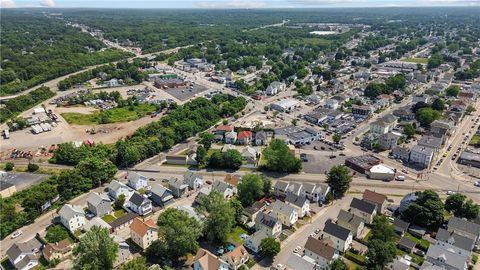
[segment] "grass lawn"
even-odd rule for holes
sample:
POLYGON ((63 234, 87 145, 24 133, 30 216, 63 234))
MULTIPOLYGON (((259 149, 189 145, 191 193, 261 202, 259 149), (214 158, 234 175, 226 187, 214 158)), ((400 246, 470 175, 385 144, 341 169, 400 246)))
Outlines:
POLYGON ((332 40, 330 40, 319 38, 305 38, 303 39, 304 43, 315 46, 329 46, 332 42, 332 40))
POLYGON ((230 232, 229 237, 230 238, 235 241, 235 242, 239 244, 243 244, 244 242, 244 240, 239 237, 243 234, 244 234, 248 235, 247 231, 242 228, 238 226, 237 226, 230 232))
POLYGON ((286 234, 282 233, 281 233, 279 237, 279 238, 281 242, 287 239, 288 237, 286 234))
POLYGON ((9 257, 7 257, 3 259, 0 263, 3 269, 6 270, 14 270, 15 268, 11 263, 8 258, 9 257))
POLYGON ((122 209, 115 211, 114 214, 115 218, 119 218, 123 216, 124 214, 125 216, 125 211, 122 209))
POLYGON ((364 256, 360 255, 354 253, 349 250, 345 252, 345 257, 350 260, 353 261, 358 264, 364 264, 366 259, 365 258, 364 256))
POLYGON ((110 215, 106 215, 101 218, 106 222, 109 223, 113 222, 116 218, 114 216, 110 215))
POLYGON ((344 261, 347 266, 349 270, 356 270, 360 268, 361 266, 358 264, 350 260, 346 259, 344 259, 344 261))
POLYGON ((69 124, 85 125, 102 124, 111 123, 126 122, 136 120, 143 117, 149 113, 156 111, 156 106, 152 104, 139 104, 132 107, 128 107, 114 108, 109 110, 103 111, 97 111, 93 113, 89 114, 85 114, 73 112, 67 112, 61 114, 69 124))
POLYGON ((406 62, 422 64, 426 64, 428 63, 428 59, 426 58, 404 58, 406 59, 402 59, 401 61, 406 62))
POLYGON ((480 146, 480 135, 476 135, 472 136, 471 140, 470 140, 469 144, 472 145, 480 146))
POLYGON ((417 248, 428 250, 428 248, 430 244, 428 241, 424 239, 420 239, 414 236, 408 232, 406 234, 405 232, 405 237, 406 237, 411 240, 417 243, 417 248))

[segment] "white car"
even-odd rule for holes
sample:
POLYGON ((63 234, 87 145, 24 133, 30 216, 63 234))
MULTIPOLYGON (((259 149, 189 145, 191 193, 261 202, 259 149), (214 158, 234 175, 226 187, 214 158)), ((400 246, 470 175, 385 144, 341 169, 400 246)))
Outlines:
POLYGON ((17 231, 16 231, 11 235, 11 239, 14 239, 18 237, 23 234, 23 231, 19 230, 17 231))
POLYGON ((451 195, 457 193, 455 192, 450 190, 446 192, 447 195, 451 195))
POLYGON ((298 253, 301 249, 300 245, 299 247, 298 245, 293 251, 294 253, 298 253))
POLYGON ((281 264, 277 264, 275 267, 276 270, 282 270, 286 269, 286 266, 285 266, 281 264))
POLYGON ((480 181, 476 181, 474 184, 474 186, 479 187, 480 187, 480 181))

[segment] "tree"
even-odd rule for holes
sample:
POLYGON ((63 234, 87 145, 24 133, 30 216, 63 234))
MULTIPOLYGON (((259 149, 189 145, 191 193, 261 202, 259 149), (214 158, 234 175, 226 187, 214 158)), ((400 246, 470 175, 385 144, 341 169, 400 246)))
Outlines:
POLYGON ((229 200, 229 203, 231 207, 234 211, 235 215, 235 221, 237 224, 241 224, 242 222, 243 213, 244 207, 243 207, 241 202, 239 201, 237 197, 236 197, 229 200))
POLYGON ((263 255, 267 257, 274 258, 280 251, 281 247, 280 242, 276 241, 275 238, 271 237, 267 237, 267 238, 262 239, 260 245, 260 250, 263 255))
POLYGON ((415 128, 412 124, 409 123, 404 126, 404 133, 407 137, 409 139, 413 138, 416 133, 416 129, 415 128))
POLYGON ((372 231, 371 229, 372 234, 370 238, 371 239, 377 239, 385 242, 389 242, 393 240, 395 233, 394 229, 385 215, 379 215, 374 217, 372 224, 372 231))
POLYGON ((257 200, 264 196, 264 183, 261 178, 259 174, 255 174, 247 174, 243 177, 241 182, 237 185, 238 193, 238 197, 243 206, 246 207, 250 206, 257 200))
POLYGON ((15 166, 15 164, 11 162, 7 162, 5 165, 5 168, 4 166, 5 171, 12 171, 15 166))
POLYGON ((445 203, 445 210, 450 211, 448 212, 453 212, 457 211, 461 209, 466 199, 466 197, 464 194, 458 193, 454 193, 456 194, 449 195, 446 200, 445 203))
POLYGON ((125 204, 126 198, 124 194, 121 194, 115 199, 114 204, 115 209, 122 209, 124 204, 125 204))
POLYGON ((139 256, 125 263, 121 268, 121 270, 149 270, 149 269, 146 264, 146 260, 145 257, 139 256))
POLYGON ((57 190, 59 194, 64 200, 68 200, 74 197, 91 189, 92 187, 92 183, 91 179, 84 178, 78 170, 77 168, 72 170, 67 170, 61 171, 57 178, 57 190))
POLYGON ((332 137, 333 141, 337 144, 339 143, 341 139, 341 135, 337 133, 335 133, 332 137))
POLYGON ((328 173, 327 176, 327 182, 331 188, 335 198, 339 198, 343 197, 343 196, 349 188, 352 180, 352 176, 349 169, 346 167, 342 165, 337 165, 333 167, 332 167, 328 173))
POLYGON ((445 202, 445 210, 450 211, 448 212, 453 212, 455 216, 462 218, 472 219, 478 216, 480 210, 480 206, 472 201, 473 200, 467 198, 464 194, 456 193, 448 196, 445 202))
POLYGON ((402 218, 409 222, 414 223, 418 225, 426 227, 437 228, 443 221, 443 217, 444 205, 437 193, 431 190, 427 190, 418 193, 418 198, 413 202, 404 210, 402 214, 402 218))
POLYGON ((432 107, 435 110, 439 111, 443 111, 445 108, 445 103, 443 99, 441 98, 436 98, 432 104, 431 108, 432 107))
POLYGON ((457 97, 460 92, 460 87, 457 85, 451 85, 453 86, 450 86, 445 90, 445 94, 448 96, 457 97))
POLYGON ((264 149, 263 154, 264 158, 266 161, 265 169, 275 172, 288 173, 295 173, 301 171, 302 167, 302 163, 300 159, 296 158, 289 150, 288 146, 287 146, 283 140, 275 139, 264 149))
POLYGON ((330 269, 333 270, 348 270, 348 268, 344 261, 342 259, 338 258, 334 260, 333 260, 330 266, 330 269))
POLYGON ((34 172, 38 170, 39 168, 39 166, 38 165, 33 163, 29 163, 27 167, 27 170, 30 172, 34 172))
POLYGON ((437 53, 435 53, 428 59, 427 66, 429 69, 438 67, 439 66, 444 62, 443 57, 441 54, 437 53))
POLYGON ((392 262, 396 255, 396 248, 394 242, 385 242, 381 240, 377 239, 373 239, 368 242, 368 251, 366 255, 367 259, 366 266, 367 264, 367 269, 371 269, 380 270, 385 269, 385 266, 390 262, 392 262))
POLYGON ((228 235, 231 231, 232 228, 235 223, 235 210, 231 206, 224 198, 219 192, 213 191, 208 195, 202 198, 202 204, 205 210, 208 214, 206 221, 205 220, 204 234, 209 242, 213 244, 220 244, 222 245, 226 243, 228 239, 228 235))
POLYGON ((466 109, 466 113, 468 114, 472 114, 471 113, 476 111, 475 107, 471 106, 473 105, 468 105, 466 109))
POLYGON ((102 159, 95 157, 90 157, 81 161, 80 161, 76 167, 79 171, 82 176, 91 180, 94 181, 94 186, 99 186, 102 184, 109 182, 113 178, 117 171, 117 167, 108 159, 102 159))
POLYGON ((425 107, 427 108, 423 108, 417 111, 416 116, 417 119, 423 127, 429 127, 432 122, 436 120, 441 118, 442 115, 441 112, 435 110, 429 107, 425 107))
POLYGON ((117 256, 118 248, 118 244, 111 238, 107 229, 96 226, 94 226, 81 238, 77 247, 74 251, 74 265, 73 269, 80 270, 106 270, 113 269, 113 264, 117 256))
POLYGON ((200 139, 199 143, 203 145, 203 147, 207 150, 211 148, 212 142, 213 142, 215 137, 214 136, 212 133, 205 132, 200 134, 200 139))
POLYGON ((159 237, 158 244, 147 250, 149 257, 155 256, 156 257, 168 258, 177 260, 179 258, 189 253, 195 253, 199 246, 198 241, 202 233, 202 226, 195 218, 191 217, 184 211, 173 208, 169 208, 159 215, 157 223, 159 228, 158 231, 159 237))
POLYGON ((469 219, 469 220, 474 219, 479 216, 480 210, 480 206, 472 201, 472 199, 469 199, 465 201, 466 202, 462 205, 461 212, 457 214, 459 217, 469 219))
POLYGON ((59 225, 53 225, 47 229, 47 233, 45 237, 48 243, 54 243, 59 242, 69 237, 69 233, 65 230, 63 226, 59 225))
POLYGON ((196 161, 197 161, 199 166, 201 167, 205 165, 207 161, 207 151, 204 146, 200 146, 197 148, 196 155, 196 161))

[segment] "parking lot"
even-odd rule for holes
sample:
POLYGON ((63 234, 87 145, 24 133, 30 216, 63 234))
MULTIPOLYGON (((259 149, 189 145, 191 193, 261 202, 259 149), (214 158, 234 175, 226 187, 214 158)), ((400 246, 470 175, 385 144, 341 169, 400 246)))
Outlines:
POLYGON ((0 179, 0 186, 3 186, 14 185, 17 191, 20 191, 36 183, 40 182, 48 177, 48 175, 41 174, 21 173, 8 173, 8 175, 0 179))
POLYGON ((339 151, 333 153, 334 158, 330 158, 331 154, 331 151, 318 151, 318 153, 313 154, 312 150, 307 152, 306 155, 308 161, 303 161, 303 171, 306 173, 318 174, 322 174, 330 170, 334 166, 340 164, 344 164, 346 156, 341 156, 339 151))
POLYGON ((193 88, 187 87, 170 88, 163 90, 166 92, 170 95, 183 102, 189 99, 194 97, 199 94, 207 90, 207 88, 203 86, 199 85, 193 85, 193 88))

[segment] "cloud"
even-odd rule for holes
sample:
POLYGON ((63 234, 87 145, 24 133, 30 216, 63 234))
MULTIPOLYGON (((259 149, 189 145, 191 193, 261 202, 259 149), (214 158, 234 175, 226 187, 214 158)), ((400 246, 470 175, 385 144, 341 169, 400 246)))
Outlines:
POLYGON ((56 5, 54 1, 55 0, 41 0, 40 2, 40 6, 45 7, 55 7, 56 5))
POLYGON ((201 8, 212 9, 238 9, 257 8, 261 8, 266 7, 266 4, 262 2, 258 1, 250 0, 232 0, 230 1, 207 1, 199 2, 197 3, 197 7, 201 8))
POLYGON ((3 8, 15 8, 16 6, 15 2, 12 0, 0 0, 0 7, 3 8))
POLYGON ((366 4, 375 2, 377 1, 359 0, 288 0, 288 2, 289 2, 296 5, 317 6, 336 5, 343 5, 362 4, 366 4))

